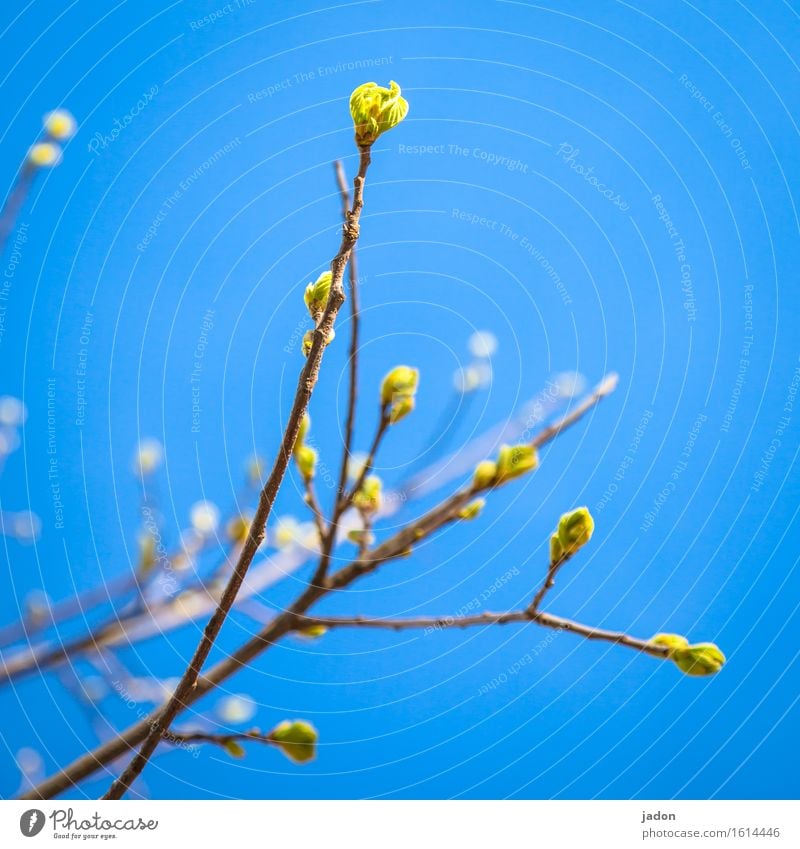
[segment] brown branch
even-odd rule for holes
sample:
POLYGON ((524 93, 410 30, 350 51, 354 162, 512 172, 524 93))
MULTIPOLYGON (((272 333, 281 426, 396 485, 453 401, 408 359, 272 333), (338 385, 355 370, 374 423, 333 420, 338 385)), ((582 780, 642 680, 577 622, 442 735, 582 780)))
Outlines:
POLYGON ((146 765, 164 733, 185 705, 187 698, 196 686, 198 677, 242 585, 249 567, 264 537, 266 523, 285 474, 312 392, 317 381, 324 351, 338 312, 345 299, 342 280, 347 261, 359 234, 359 221, 363 203, 363 189, 366 173, 370 163, 370 149, 360 147, 360 168, 354 182, 353 206, 344 224, 340 247, 331 264, 332 281, 330 293, 325 310, 313 334, 313 341, 304 366, 300 373, 295 398, 280 448, 269 477, 260 495, 258 507, 237 564, 188 666, 173 694, 155 720, 138 753, 102 798, 107 799, 120 799, 146 765))
POLYGON ((302 627, 323 626, 327 628, 348 627, 358 627, 395 630, 463 628, 478 626, 503 625, 513 623, 531 623, 557 630, 562 630, 579 635, 587 639, 604 641, 632 648, 655 657, 667 658, 668 648, 619 632, 595 628, 548 613, 537 613, 530 609, 499 613, 487 612, 469 616, 447 617, 423 617, 403 619, 372 619, 364 617, 309 617, 304 620, 302 627))
POLYGON ((579 405, 563 416, 556 422, 542 430, 530 443, 534 447, 539 448, 557 436, 563 430, 575 423, 594 407, 600 400, 609 395, 615 390, 618 383, 618 375, 612 372, 605 376, 589 395, 584 398, 579 405))
MULTIPOLYGON (((344 496, 347 479, 347 471, 353 443, 358 390, 358 351, 359 345, 360 311, 358 292, 358 272, 357 253, 354 247, 351 253, 348 267, 350 287, 351 327, 349 358, 350 379, 342 458, 336 496, 337 501, 344 496)), ((346 222, 350 203, 350 199, 346 177, 341 161, 337 160, 334 164, 335 174, 341 197, 343 218, 346 222)), ((329 533, 335 537, 336 529, 332 523, 329 533)))
POLYGON ((164 742, 176 745, 186 745, 197 742, 205 742, 225 747, 227 743, 241 741, 253 741, 268 745, 277 746, 276 741, 269 736, 257 731, 251 731, 226 734, 215 734, 207 732, 178 732, 171 730, 164 734, 164 742))
MULTIPOLYGON (((288 610, 278 615, 257 634, 200 676, 180 709, 185 709, 213 690, 291 631, 308 626, 303 624, 306 612, 321 598, 333 590, 341 588, 386 561, 398 556, 413 543, 419 541, 417 529, 431 528, 431 532, 453 518, 472 496, 471 490, 450 497, 415 522, 411 534, 402 531, 365 555, 360 557, 328 579, 323 587, 312 583, 288 610)), ((142 742, 158 720, 159 709, 123 731, 116 737, 80 757, 30 790, 20 798, 30 800, 53 798, 97 772, 142 742)), ((595 391, 571 413, 552 426, 543 431, 532 441, 539 448, 577 421, 614 388, 613 376, 603 381, 595 391), (598 391, 608 386, 606 391, 598 391)), ((560 628, 578 633, 580 626, 567 620, 559 620, 560 628)), ((558 619, 540 612, 537 616, 540 622, 558 619)), ((626 644, 627 637, 620 635, 618 642, 626 644)))
POLYGON ((379 446, 389 426, 388 405, 382 405, 379 422, 365 462, 352 488, 343 495, 336 499, 327 535, 324 539, 320 560, 317 568, 311 580, 312 584, 321 585, 326 579, 332 553, 335 546, 339 522, 343 514, 352 503, 355 495, 362 486, 370 470, 372 469, 379 446))

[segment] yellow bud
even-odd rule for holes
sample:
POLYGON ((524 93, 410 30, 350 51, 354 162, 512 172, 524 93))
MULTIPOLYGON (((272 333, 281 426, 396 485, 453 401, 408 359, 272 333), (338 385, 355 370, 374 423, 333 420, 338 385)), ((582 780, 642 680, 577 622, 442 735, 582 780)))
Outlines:
POLYGON ((304 300, 310 315, 316 323, 324 311, 330 292, 332 280, 332 272, 329 270, 322 273, 315 282, 309 283, 305 291, 304 300))
POLYGON ((57 109, 45 115, 43 122, 44 130, 50 138, 59 141, 65 141, 71 138, 75 134, 76 128, 76 122, 73 116, 69 111, 62 109, 57 109))
POLYGON ((497 474, 497 464, 489 459, 481 462, 476 466, 473 479, 473 486, 477 489, 483 489, 493 485, 497 474))
POLYGON ((563 558, 564 554, 564 549, 557 534, 553 534, 550 539, 550 560, 551 564, 555 564, 563 558))
POLYGON ((244 748, 236 740, 230 739, 224 741, 222 745, 229 755, 238 759, 244 758, 246 753, 244 748))
POLYGON ((361 487, 353 496, 353 504, 361 513, 370 514, 379 510, 382 502, 382 483, 379 477, 372 475, 366 478, 361 487))
POLYGON ((60 163, 62 156, 61 148, 58 145, 47 142, 33 144, 28 153, 27 162, 32 168, 43 168, 54 167, 60 163))
POLYGON ((673 650, 683 648, 688 646, 688 641, 685 637, 676 634, 660 633, 653 637, 650 641, 653 644, 666 647, 669 651, 669 657, 673 650))
POLYGON ((538 455, 536 449, 532 446, 525 443, 513 446, 505 445, 501 446, 498 456, 497 465, 497 478, 496 483, 504 483, 535 469, 538 465, 538 455))
POLYGON ((309 446, 304 445, 296 449, 294 453, 296 464, 301 475, 307 481, 313 480, 317 459, 317 451, 309 446))
POLYGON ((309 639, 318 639, 326 633, 328 629, 322 625, 314 625, 296 632, 300 636, 309 639))
POLYGON ((364 529, 354 529, 348 532, 347 537, 349 541, 357 545, 371 545, 375 539, 374 535, 370 532, 364 529))
POLYGON ((412 412, 415 406, 415 401, 413 396, 403 396, 397 398, 390 409, 389 420, 391 424, 395 424, 401 420, 411 412, 412 412))
POLYGON ((316 745, 318 738, 317 732, 312 725, 304 721, 298 720, 290 721, 286 720, 278 725, 269 735, 269 739, 276 743, 286 756, 295 763, 305 763, 314 759, 316 752, 316 745))
POLYGON ((581 507, 561 516, 558 527, 558 536, 563 549, 564 555, 572 555, 588 542, 594 531, 594 521, 587 507, 581 507))
POLYGON ((236 544, 240 544, 245 541, 249 533, 252 522, 252 515, 239 515, 229 520, 226 526, 226 533, 230 541, 236 544))
POLYGON ((305 438, 309 431, 311 426, 311 419, 309 414, 307 411, 301 420, 296 441, 296 448, 300 446, 304 443, 305 438))
POLYGON ((395 81, 391 81, 388 89, 371 82, 360 85, 352 93, 350 100, 350 109, 356 132, 356 141, 359 146, 369 146, 383 133, 398 125, 405 117, 408 111, 408 103, 401 95, 401 90, 395 81))
MULTIPOLYGON (((310 353, 313 342, 314 334, 314 330, 309 330, 304 335, 302 343, 302 354, 307 357, 310 353)), ((326 340, 326 346, 332 342, 335 337, 335 331, 331 330, 326 340)))
POLYGON ((478 498, 467 504, 458 514, 459 518, 465 520, 471 520, 477 518, 482 511, 485 505, 485 499, 481 498, 478 498))
POLYGON ((394 368, 384 377, 381 387, 381 405, 387 405, 395 400, 396 396, 412 396, 417 392, 419 374, 417 369, 402 365, 394 368))
POLYGON ((157 564, 156 538, 152 533, 146 532, 139 537, 139 555, 138 572, 141 577, 147 576, 157 564))
POLYGON ((252 456, 248 462, 247 467, 247 472, 248 482, 253 486, 260 484, 264 471, 264 463, 263 459, 257 456, 252 456))

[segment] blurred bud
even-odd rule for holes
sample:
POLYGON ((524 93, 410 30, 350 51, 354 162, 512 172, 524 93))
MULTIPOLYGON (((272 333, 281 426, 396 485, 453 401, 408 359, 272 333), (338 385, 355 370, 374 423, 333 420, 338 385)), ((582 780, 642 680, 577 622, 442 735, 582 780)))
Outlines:
POLYGON ((347 469, 348 480, 354 481, 358 479, 368 459, 368 454, 365 452, 353 452, 348 460, 347 469))
POLYGON ((326 633, 328 629, 322 625, 314 625, 296 632, 300 636, 309 639, 318 639, 326 633))
POLYGON ((45 592, 38 590, 30 593, 24 598, 25 618, 33 627, 39 627, 47 621, 51 619, 51 601, 45 592))
POLYGON ((201 535, 206 536, 215 533, 219 524, 220 516, 219 510, 213 502, 206 500, 195 502, 190 509, 190 521, 193 528, 201 535))
POLYGON ((307 482, 313 479, 315 472, 317 460, 317 451, 309 446, 303 445, 295 449, 294 456, 297 467, 303 479, 307 482))
POLYGON ((513 446, 502 445, 498 454, 496 483, 500 484, 509 481, 537 468, 538 464, 538 455, 536 450, 533 446, 526 444, 521 444, 513 446))
MULTIPOLYGON (((314 337, 314 330, 309 330, 304 334, 302 342, 302 354, 307 357, 310 353, 314 337)), ((326 346, 330 344, 335 338, 335 331, 331 330, 326 339, 326 346)))
POLYGON ((479 358, 489 358, 496 352, 498 345, 498 341, 494 334, 488 331, 477 331, 469 337, 468 343, 468 347, 472 355, 479 358))
POLYGON ((158 562, 157 553, 157 545, 155 537, 151 532, 144 532, 139 537, 139 558, 137 568, 138 576, 145 577, 151 572, 158 562))
POLYGON ((551 565, 560 561, 564 555, 564 549, 557 534, 553 534, 550 539, 550 561, 551 565))
POLYGON ((326 306, 330 292, 332 281, 332 272, 329 270, 322 273, 315 282, 309 283, 305 290, 304 299, 306 306, 311 317, 315 322, 318 322, 326 306))
POLYGON ((485 499, 481 498, 477 498, 469 503, 458 513, 458 517, 463 520, 472 520, 478 517, 482 511, 485 505, 485 499))
POLYGON ((41 520, 38 515, 30 511, 22 511, 12 514, 6 514, 0 526, 0 535, 5 532, 20 542, 25 543, 34 543, 38 538, 41 531, 41 520))
POLYGON ((298 542, 302 532, 302 525, 294 516, 282 516, 277 519, 276 528, 274 536, 276 545, 280 548, 285 548, 298 542))
POLYGON ((139 444, 134 465, 137 473, 142 476, 150 475, 153 472, 160 466, 163 458, 163 448, 160 442, 154 439, 144 439, 139 444))
POLYGON ((278 725, 269 735, 269 739, 276 743, 286 756, 296 763, 305 763, 314 759, 316 754, 316 745, 318 738, 317 730, 310 724, 301 720, 290 721, 286 720, 278 725))
POLYGON ((239 515, 234 517, 229 520, 226 526, 226 535, 231 542, 238 545, 244 543, 249 533, 253 517, 251 513, 244 515, 239 515))
POLYGON ((42 142, 33 145, 29 150, 27 157, 27 164, 34 169, 54 167, 58 165, 62 158, 62 153, 61 149, 58 145, 47 142, 42 142))
POLYGON ((76 122, 73 116, 69 111, 62 109, 57 109, 44 116, 43 125, 45 131, 50 138, 57 141, 65 141, 70 139, 75 134, 77 127, 76 122))
POLYGON ((11 427, 21 427, 27 419, 27 409, 24 403, 20 400, 12 396, 7 395, 0 397, 0 425, 11 427))
POLYGON ((379 477, 372 475, 366 478, 361 487, 353 496, 353 504, 360 513, 367 514, 371 514, 377 512, 380 508, 382 500, 382 483, 379 477))
POLYGON ((594 529, 594 521, 587 507, 581 507, 561 516, 558 527, 558 536, 563 549, 563 556, 571 555, 575 553, 590 540, 594 529))
POLYGON ((497 464, 489 459, 481 462, 476 466, 473 479, 473 487, 476 489, 485 489, 493 484, 497 475, 497 464))
POLYGON ((228 739, 223 741, 222 745, 228 754, 235 758, 239 759, 244 758, 246 754, 245 750, 240 743, 232 739, 228 739))
POLYGON ((353 529, 348 532, 347 539, 357 545, 371 545, 375 539, 374 535, 370 531, 363 529, 353 529))
POLYGON ((248 483, 252 486, 260 485, 264 471, 264 462, 262 458, 257 456, 253 456, 248 460, 247 467, 247 473, 248 483))
POLYGON ((239 724, 247 722, 255 715, 256 707, 252 699, 245 695, 229 695, 220 700, 216 706, 216 710, 220 718, 227 723, 232 724, 239 724))
POLYGON ((303 444, 311 426, 311 419, 309 414, 307 411, 303 416, 300 423, 296 444, 298 446, 303 444))
POLYGON ((356 143, 360 146, 369 146, 383 133, 397 126, 405 117, 408 111, 408 103, 401 95, 401 90, 395 81, 390 81, 390 88, 385 88, 371 82, 360 85, 352 92, 350 100, 350 109, 355 128, 356 143))

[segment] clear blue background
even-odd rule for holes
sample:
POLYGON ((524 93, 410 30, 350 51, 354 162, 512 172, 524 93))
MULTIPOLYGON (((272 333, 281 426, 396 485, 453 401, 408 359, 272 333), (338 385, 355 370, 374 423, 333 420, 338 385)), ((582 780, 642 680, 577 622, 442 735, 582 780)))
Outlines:
MULTIPOLYGON (((251 747, 241 763, 210 747, 196 760, 181 752, 164 753, 145 773, 146 791, 156 797, 344 797, 699 798, 796 797, 798 526, 798 408, 785 408, 798 370, 798 132, 800 29, 796 2, 317 3, 127 2, 34 2, 5 4, 0 46, 4 124, 0 142, 5 191, 46 110, 63 104, 81 125, 60 166, 39 181, 21 216, 29 235, 10 291, 0 390, 23 398, 30 409, 23 448, 10 458, 0 485, 3 509, 33 508, 43 519, 43 535, 34 547, 3 538, 0 613, 12 622, 26 594, 43 587, 54 600, 130 569, 135 557, 140 492, 129 466, 139 437, 162 438, 168 461, 157 478, 171 543, 200 495, 230 505, 250 452, 274 453, 301 361, 290 337, 303 322, 302 287, 325 267, 337 248, 339 205, 330 162, 341 157, 352 175, 355 161, 347 99, 359 82, 398 80, 411 105, 407 121, 376 144, 359 247, 364 315, 359 446, 370 438, 379 377, 398 361, 421 367, 418 411, 390 435, 378 466, 391 485, 418 459, 451 394, 453 369, 470 361, 465 341, 475 328, 499 337, 493 384, 452 422, 454 448, 513 414, 556 373, 577 368, 593 382, 612 369, 621 374, 618 392, 548 450, 536 475, 496 493, 478 523, 454 527, 322 609, 330 612, 396 615, 455 613, 513 568, 518 569, 480 608, 521 606, 542 579, 548 534, 562 510, 586 503, 598 518, 596 535, 547 601, 551 611, 646 637, 665 629, 720 643, 730 660, 713 680, 686 679, 671 664, 563 635, 528 626, 438 633, 339 631, 315 643, 285 642, 228 683, 258 702, 257 723, 266 729, 287 716, 308 717, 322 734, 319 758, 301 769, 267 748, 251 747), (48 484, 47 387, 54 378, 56 435, 65 528, 57 530, 48 484), (216 311, 201 375, 201 432, 191 431, 193 353, 207 309, 216 311), (673 240, 659 216, 652 196, 659 194, 685 245, 694 308, 688 312, 673 240), (145 251, 136 249, 161 207, 192 172, 238 138, 173 204, 145 251), (104 150, 89 149, 155 85, 158 94, 104 150), (575 159, 628 206, 612 204, 558 153, 564 143, 579 151, 575 159), (76 426, 78 352, 88 348, 86 423, 76 426), (520 237, 459 220, 455 209, 504 224, 520 237), (621 479, 616 479, 643 415, 653 415, 621 479), (564 283, 566 300, 525 244, 535 245, 564 283), (480 151, 520 161, 516 171, 486 162, 480 151), (644 518, 670 481, 674 484, 649 528, 644 518), (690 455, 673 481, 691 430, 703 415, 690 455), (94 318, 88 347, 79 340, 87 312, 94 318), (442 153, 413 154, 414 145, 442 145, 442 153)), ((15 755, 24 746, 40 751, 48 773, 97 743, 96 730, 54 674, 0 690, 0 793, 11 796, 20 784, 15 755)), ((348 323, 344 314, 312 403, 317 441, 327 464, 337 466, 348 323)), ((178 675, 199 634, 194 626, 119 654, 138 674, 178 675)), ((226 628, 214 657, 236 646, 254 623, 238 615, 226 628)), ((276 513, 303 514, 295 481, 282 491, 276 513)), ((304 571, 266 595, 279 606, 299 588, 304 571)), ((104 708, 120 728, 136 717, 112 697, 104 708)), ((70 795, 99 795, 110 779, 103 774, 70 795)), ((434 502, 409 504, 406 518, 434 502)))

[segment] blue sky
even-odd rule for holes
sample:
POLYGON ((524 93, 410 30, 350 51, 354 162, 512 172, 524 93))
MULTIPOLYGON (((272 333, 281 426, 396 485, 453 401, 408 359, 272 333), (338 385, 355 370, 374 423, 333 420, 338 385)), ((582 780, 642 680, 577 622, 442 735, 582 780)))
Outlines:
MULTIPOLYGON (((47 109, 64 105, 80 123, 60 166, 39 179, 19 219, 27 236, 12 275, 1 345, 3 393, 24 399, 29 412, 21 448, 8 458, 0 483, 2 510, 33 509, 43 521, 35 546, 2 537, 0 614, 12 622, 27 594, 43 589, 55 600, 129 571, 135 562, 141 491, 130 466, 139 438, 162 440, 166 462, 155 476, 166 541, 173 546, 194 502, 235 503, 248 455, 274 453, 301 364, 296 337, 308 327, 301 292, 336 253, 340 208, 330 162, 340 157, 352 175, 356 158, 346 100, 360 82, 398 80, 411 106, 407 120, 375 144, 359 245, 363 315, 360 448, 370 439, 380 376, 400 361, 422 370, 417 411, 391 433, 377 463, 388 487, 437 455, 430 429, 441 427, 451 451, 521 411, 558 373, 579 371, 591 385, 613 369, 620 387, 591 417, 546 449, 536 474, 493 495, 481 520, 454 527, 321 609, 338 614, 396 615, 453 614, 478 599, 480 610, 523 606, 543 577, 548 536, 561 512, 584 503, 596 514, 596 534, 547 599, 551 612, 646 637, 664 629, 719 643, 729 659, 713 680, 694 680, 649 657, 528 626, 429 634, 338 631, 315 643, 286 641, 228 683, 225 692, 246 694, 257 704, 254 722, 267 729, 288 715, 309 718, 322 735, 318 760, 301 769, 265 747, 236 762, 214 749, 163 754, 145 773, 147 792, 156 797, 784 798, 798 795, 798 777, 790 758, 797 721, 797 480, 799 355, 797 339, 799 11, 794 3, 405 3, 123 2, 35 2, 9 5, 1 28, 4 194, 47 109), (453 419, 453 371, 471 362, 467 339, 478 329, 498 337, 491 385, 466 399, 453 419), (58 522, 48 471, 55 456, 63 513, 58 522), (205 343, 195 395, 191 378, 199 339, 205 343)), ((97 743, 97 729, 54 674, 0 689, 0 794, 16 792, 19 749, 38 751, 47 773, 97 743)), ((310 407, 323 462, 336 468, 345 390, 347 320, 344 314, 310 407)), ((137 677, 179 675, 199 635, 194 625, 118 653, 137 677)), ((238 613, 225 629, 215 658, 239 644, 253 621, 238 613)), ((262 596, 268 606, 285 604, 308 575, 303 569, 262 596)), ((275 515, 304 515, 294 478, 281 493, 275 515)), ((103 709, 120 728, 137 712, 110 696, 103 709)), ((433 504, 443 490, 404 507, 402 520, 433 504)), ((71 795, 100 794, 110 779, 102 776, 71 795)), ((218 698, 199 705, 207 721, 218 698)))

